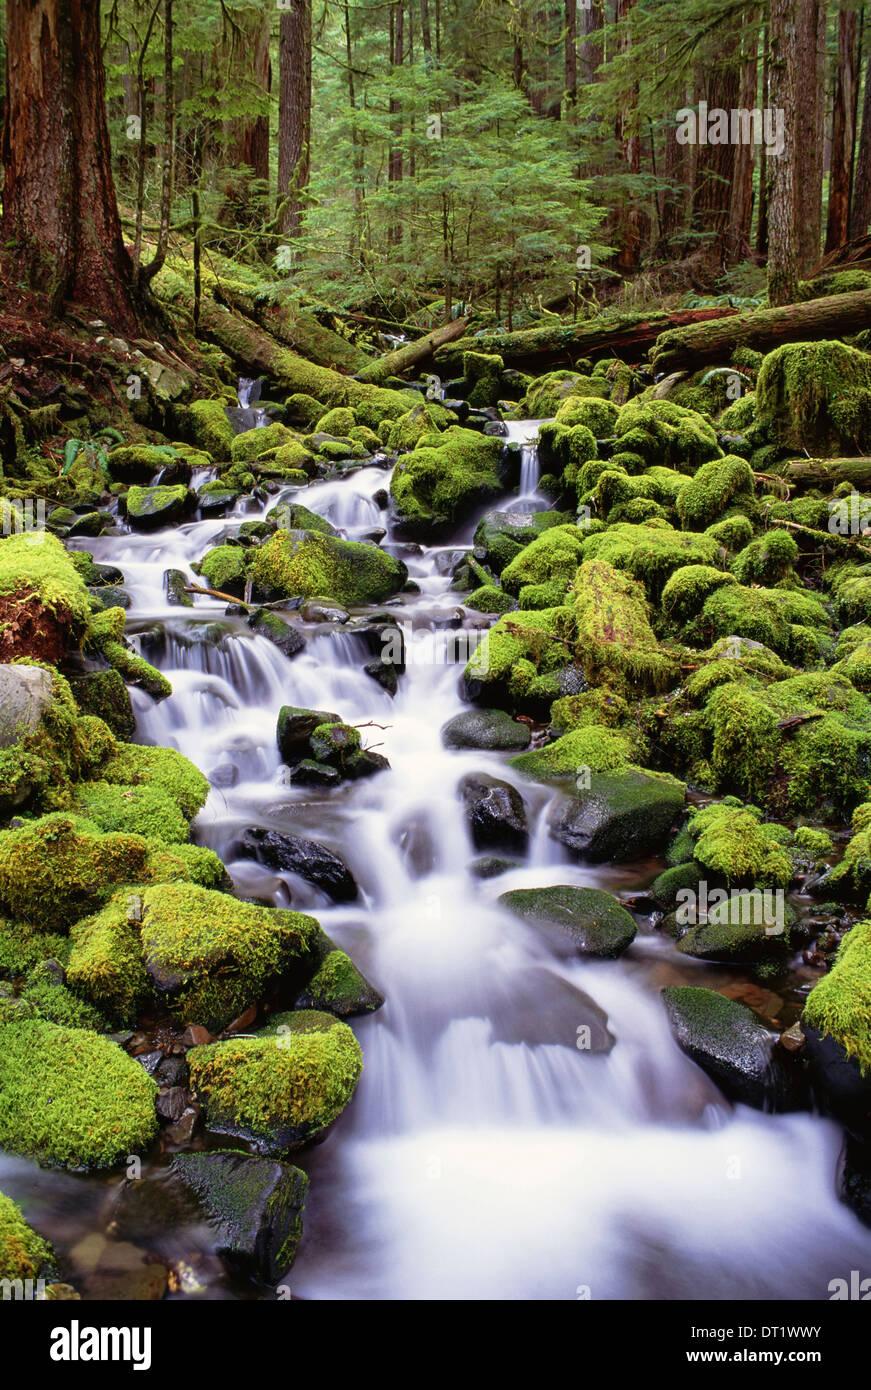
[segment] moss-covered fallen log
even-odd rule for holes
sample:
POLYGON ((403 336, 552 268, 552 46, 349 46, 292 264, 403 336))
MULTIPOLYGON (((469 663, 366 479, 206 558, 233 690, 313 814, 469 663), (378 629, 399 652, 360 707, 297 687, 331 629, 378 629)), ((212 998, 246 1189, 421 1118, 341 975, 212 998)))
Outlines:
MULTIPOLYGON (((361 349, 330 329, 323 326, 313 314, 290 302, 263 303, 237 285, 219 281, 215 291, 215 297, 233 309, 254 320, 282 344, 291 347, 307 360, 343 373, 359 373, 371 364, 371 358, 361 349)), ((366 381, 377 378, 361 377, 366 381)))
POLYGON ((436 352, 436 363, 461 367, 463 352, 500 354, 506 366, 541 369, 550 363, 573 365, 577 357, 609 353, 635 361, 640 361, 660 335, 669 328, 701 323, 731 315, 736 311, 726 308, 701 309, 601 317, 573 324, 567 324, 557 320, 543 327, 513 332, 495 332, 466 337, 436 352))
POLYGON ((871 486, 871 458, 859 457, 855 458, 829 459, 797 458, 778 466, 779 472, 790 487, 799 490, 812 488, 829 493, 840 484, 846 482, 861 490, 871 486))
POLYGON ((462 336, 469 320, 461 318, 439 328, 419 339, 405 344, 364 367, 356 373, 358 381, 379 384, 391 376, 399 376, 434 353, 440 347, 462 336))
MULTIPOLYGON (((201 333, 216 344, 247 372, 266 375, 280 392, 308 394, 327 407, 347 405, 366 415, 363 422, 375 429, 382 419, 396 419, 420 399, 418 393, 404 393, 360 382, 307 360, 280 344, 267 332, 241 314, 219 304, 208 294, 201 299, 199 320, 201 333)), ((183 277, 165 272, 161 280, 161 293, 167 303, 182 308, 192 315, 194 298, 192 288, 183 277)))
POLYGON ((674 326, 661 333, 654 345, 651 358, 656 370, 670 372, 683 367, 695 368, 713 362, 726 362, 736 347, 748 347, 766 352, 783 343, 843 336, 871 327, 871 291, 859 291, 743 314, 738 314, 716 321, 674 326))

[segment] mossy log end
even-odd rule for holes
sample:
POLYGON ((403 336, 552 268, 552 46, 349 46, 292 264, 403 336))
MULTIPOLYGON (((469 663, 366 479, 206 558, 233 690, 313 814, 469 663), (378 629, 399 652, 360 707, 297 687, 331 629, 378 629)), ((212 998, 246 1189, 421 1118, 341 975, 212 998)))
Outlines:
POLYGON ((702 323, 732 315, 736 312, 727 308, 708 309, 601 317, 574 324, 567 324, 557 320, 551 325, 523 331, 486 333, 465 338, 435 352, 435 361, 450 366, 461 364, 463 352, 499 354, 507 366, 522 368, 526 364, 538 371, 550 363, 573 365, 578 356, 616 354, 630 361, 641 361, 653 343, 667 329, 702 323))
POLYGON ((461 318, 439 328, 419 339, 405 344, 356 372, 358 381, 379 384, 391 376, 398 376, 432 355, 440 347, 462 336, 469 320, 461 318))
POLYGON ((871 327, 871 291, 858 291, 734 316, 714 322, 702 322, 681 327, 675 326, 661 333, 654 345, 651 357, 657 371, 671 372, 679 368, 695 368, 713 362, 725 362, 736 347, 749 347, 765 352, 783 343, 842 336, 871 327))

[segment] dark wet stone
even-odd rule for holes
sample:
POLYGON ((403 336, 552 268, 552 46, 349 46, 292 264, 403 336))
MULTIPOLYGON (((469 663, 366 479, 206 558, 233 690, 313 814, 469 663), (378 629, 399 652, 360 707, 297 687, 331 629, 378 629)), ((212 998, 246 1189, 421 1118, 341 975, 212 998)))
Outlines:
POLYGON ((528 834, 525 807, 521 794, 510 784, 484 774, 472 773, 463 778, 458 788, 474 844, 477 849, 503 848, 524 852, 527 846, 528 834))
POLYGON ((491 751, 518 751, 528 748, 531 736, 529 726, 514 719, 505 711, 480 708, 464 711, 447 722, 443 727, 441 735, 443 744, 451 749, 471 749, 491 751))
POLYGON ((540 929, 559 947, 570 947, 579 954, 610 958, 618 956, 630 946, 636 934, 635 922, 613 895, 602 890, 568 885, 558 885, 549 887, 512 890, 499 896, 499 903, 524 920, 540 929))
POLYGON ((353 901, 358 895, 357 885, 349 869, 339 857, 319 843, 299 837, 282 834, 276 831, 253 827, 245 831, 240 848, 243 855, 253 858, 268 868, 294 873, 321 889, 335 901, 353 901))

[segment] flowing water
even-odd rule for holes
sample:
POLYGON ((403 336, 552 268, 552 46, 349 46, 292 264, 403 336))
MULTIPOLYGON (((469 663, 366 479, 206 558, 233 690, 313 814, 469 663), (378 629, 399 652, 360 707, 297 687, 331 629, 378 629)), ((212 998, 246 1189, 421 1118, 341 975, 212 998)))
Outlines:
MULTIPOLYGON (((464 708, 451 644, 476 624, 450 589, 450 552, 471 539, 474 521, 462 528, 453 546, 399 547, 420 590, 392 604, 408 640, 408 665, 393 699, 363 672, 362 642, 344 627, 302 623, 308 647, 292 661, 205 596, 188 611, 166 605, 162 572, 172 566, 195 578, 189 564, 256 511, 149 535, 125 535, 85 542, 97 560, 119 565, 132 600, 127 628, 173 683, 173 697, 159 703, 134 690, 139 740, 178 747, 210 777, 213 790, 195 825, 195 838, 223 855, 240 893, 313 912, 387 999, 379 1013, 353 1021, 366 1065, 354 1100, 324 1142, 299 1158, 312 1177, 303 1241, 289 1281, 299 1297, 373 1299, 826 1298, 828 1281, 871 1264, 870 1235, 835 1197, 841 1130, 813 1115, 769 1116, 729 1104, 674 1043, 657 995, 666 982, 714 983, 723 970, 677 956, 671 942, 643 924, 630 951, 613 963, 559 955, 531 928, 498 908, 497 897, 509 888, 565 883, 628 891, 647 883, 660 865, 590 866, 575 862, 546 832, 552 792, 523 782, 497 753, 447 751, 440 741, 441 726, 464 708), (275 745, 276 718, 284 703, 327 709, 363 727, 364 743, 389 757, 391 771, 332 791, 290 786, 275 745), (482 881, 469 871, 475 857, 457 798, 457 782, 472 770, 494 773, 523 790, 533 831, 526 859, 498 878, 482 881), (361 886, 356 903, 336 905, 308 883, 237 857, 238 832, 254 824, 315 838, 341 855, 361 886), (586 994, 605 1010, 617 1044, 607 1056, 578 1050, 578 1029, 586 1017, 586 994)), ((387 525, 376 497, 389 475, 366 466, 341 480, 309 486, 299 498, 353 538, 387 525)), ((524 449, 521 488, 502 506, 541 508, 536 449, 524 449)), ((39 1174, 40 1201, 69 1213, 71 1178, 39 1174)), ((513 440, 535 439, 536 421, 510 427, 513 440)))

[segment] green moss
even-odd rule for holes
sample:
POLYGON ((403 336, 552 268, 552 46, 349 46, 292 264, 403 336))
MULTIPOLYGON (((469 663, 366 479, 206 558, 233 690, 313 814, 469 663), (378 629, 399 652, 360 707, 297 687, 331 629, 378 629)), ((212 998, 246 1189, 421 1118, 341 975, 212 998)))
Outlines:
POLYGON ((777 715, 760 698, 738 684, 729 684, 714 690, 707 702, 705 710, 705 724, 710 730, 712 741, 710 760, 718 781, 717 785, 746 796, 761 796, 772 774, 780 743, 777 715))
POLYGON ((99 912, 77 923, 71 930, 71 946, 67 970, 67 980, 72 989, 104 1014, 118 1027, 134 1027, 139 1012, 151 996, 150 982, 145 970, 138 930, 128 915, 141 908, 141 894, 121 891, 99 912))
POLYGON ((675 663, 658 645, 649 621, 647 604, 640 586, 605 562, 604 558, 585 559, 574 580, 573 606, 576 625, 577 645, 576 652, 589 685, 593 687, 603 684, 619 689, 627 684, 638 684, 647 689, 664 689, 675 675, 675 663))
POLYGON ((12 922, 0 917, 0 978, 12 979, 25 974, 43 960, 54 959, 64 965, 68 959, 70 944, 67 937, 38 930, 26 923, 12 922))
POLYGON ((430 436, 425 436, 427 443, 417 447, 398 461, 391 478, 390 491, 399 522, 407 533, 425 536, 454 525, 476 507, 504 490, 505 482, 500 467, 503 445, 501 440, 483 436, 473 431, 451 426, 439 437, 437 447, 433 447, 430 436))
POLYGON ((754 808, 730 800, 712 804, 692 812, 688 826, 695 840, 694 857, 704 867, 722 875, 730 883, 750 882, 786 886, 792 877, 793 869, 790 857, 779 842, 776 828, 762 822, 761 813, 754 808))
POLYGON ((698 466, 722 455, 713 425, 698 413, 664 400, 644 401, 636 400, 623 405, 617 420, 615 430, 619 450, 640 454, 647 464, 663 464, 692 473, 698 466))
POLYGON ((706 919, 693 926, 678 940, 677 950, 682 954, 706 960, 782 960, 789 945, 790 929, 796 916, 783 900, 779 891, 752 889, 731 890, 727 899, 709 908, 706 919))
POLYGON ((706 528, 704 534, 715 540, 719 546, 731 551, 736 551, 742 548, 752 539, 753 531, 752 524, 742 512, 735 512, 706 528))
POLYGON ((795 627, 828 627, 828 618, 819 600, 810 593, 752 588, 740 585, 727 585, 707 597, 702 612, 702 623, 712 636, 738 636, 760 642, 787 659, 806 650, 802 634, 795 631, 795 627))
POLYGON ((405 582, 406 570, 401 562, 377 547, 304 531, 290 532, 280 530, 255 553, 251 571, 254 584, 260 592, 288 597, 296 596, 328 598, 350 607, 380 602, 397 592, 405 582))
POLYGON ((565 426, 583 426, 597 439, 606 439, 613 435, 619 412, 619 407, 609 400, 590 396, 581 397, 569 396, 562 403, 556 413, 556 423, 565 426))
POLYGON ((199 565, 199 572, 208 587, 238 597, 243 597, 248 575, 247 566, 247 556, 244 548, 236 545, 223 544, 213 548, 204 555, 199 565))
POLYGON ((525 585, 543 583, 547 581, 559 581, 564 594, 580 565, 586 534, 576 526, 564 525, 548 529, 524 547, 502 572, 502 586, 507 593, 517 595, 525 585))
POLYGON ((528 388, 521 407, 523 413, 521 418, 544 419, 554 416, 564 401, 571 397, 598 397, 607 398, 611 393, 610 385, 605 380, 564 371, 554 371, 537 378, 528 388))
POLYGON ((129 833, 172 843, 186 841, 188 837, 188 822, 171 796, 159 786, 146 783, 136 787, 103 782, 88 782, 79 786, 69 802, 69 810, 91 821, 100 831, 129 833))
POLYGON ((190 885, 162 884, 142 889, 142 922, 140 933, 146 969, 157 995, 182 1021, 200 1023, 216 1032, 261 996, 267 986, 309 956, 319 929, 315 919, 298 913, 244 903, 228 895, 190 885))
POLYGON ((798 559, 799 552, 797 544, 790 533, 781 529, 775 529, 752 541, 734 557, 729 568, 742 584, 759 584, 772 585, 792 574, 793 568, 798 559))
POLYGON ((624 697, 604 686, 575 695, 567 695, 554 702, 551 711, 551 731, 559 735, 577 729, 592 726, 618 727, 629 719, 631 712, 630 705, 624 697))
POLYGON ((832 457, 864 454, 871 446, 871 356, 837 341, 784 344, 767 355, 760 370, 757 385, 757 419, 773 444, 785 449, 806 450, 813 457, 832 457))
POLYGON ((231 449, 231 457, 234 462, 249 463, 286 445, 300 442, 293 432, 285 425, 278 422, 273 422, 264 427, 249 429, 233 437, 231 449))
MULTIPOLYGON (((107 726, 94 716, 81 716, 75 704, 68 682, 52 668, 38 668, 48 670, 50 699, 35 727, 21 734, 18 741, 0 749, 0 809, 7 810, 40 803, 53 787, 62 788, 71 780, 88 775, 114 750, 115 740, 107 726)), ((14 737, 16 729, 6 728, 4 742, 14 737)), ((27 663, 29 669, 36 663, 27 663)))
POLYGON ((157 1128, 154 1104, 158 1088, 141 1065, 112 1042, 89 1031, 63 1027, 38 1019, 21 1019, 0 1029, 0 1146, 43 1162, 72 1167, 107 1167, 141 1150, 152 1140, 157 1128))
POLYGON ((20 1209, 9 1197, 0 1192, 0 1279, 7 1280, 35 1279, 50 1272, 55 1263, 55 1256, 51 1246, 34 1232, 26 1222, 20 1209))
POLYGON ((793 836, 793 845, 807 857, 816 862, 829 856, 833 851, 833 843, 830 836, 825 830, 808 826, 797 826, 793 836))
POLYGON ((502 614, 513 610, 517 606, 515 600, 496 585, 486 585, 478 588, 463 599, 464 606, 477 612, 502 614))
POLYGON ((175 749, 132 744, 121 744, 101 769, 101 779, 108 783, 131 787, 149 785, 168 793, 187 819, 191 820, 204 805, 209 791, 208 780, 191 761, 175 749))
MULTIPOLYGON (((166 698, 172 694, 172 686, 168 679, 141 656, 131 650, 119 640, 102 639, 96 646, 109 665, 115 669, 125 681, 140 686, 156 699, 166 698)), ((120 613, 123 621, 123 609, 111 610, 120 613)))
POLYGON ((824 1034, 829 1034, 843 1046, 848 1055, 857 1059, 863 1074, 871 1070, 871 922, 863 921, 854 926, 843 938, 832 971, 818 982, 807 998, 802 1020, 824 1034))
POLYGON ((235 434, 226 413, 225 403, 221 400, 197 400, 187 407, 184 413, 184 431, 198 447, 207 451, 216 460, 230 459, 235 434))
POLYGON ((573 424, 558 419, 542 424, 539 429, 538 442, 539 457, 542 468, 563 476, 565 483, 575 482, 583 466, 598 456, 598 446, 595 436, 587 426, 580 423, 573 424))
POLYGON ((755 391, 749 391, 727 407, 719 417, 719 429, 725 433, 742 432, 754 424, 755 416, 755 410, 756 400, 755 391))
POLYGON ((683 528, 689 530, 703 530, 717 519, 735 498, 752 497, 754 490, 754 474, 748 463, 734 454, 701 465, 693 478, 685 482, 677 497, 676 506, 683 528))
POLYGON ((613 729, 591 726, 581 728, 566 734, 553 743, 539 750, 524 753, 510 759, 511 765, 533 780, 545 781, 577 777, 582 769, 594 773, 624 770, 632 762, 632 748, 628 735, 613 729))
POLYGON ((723 585, 736 582, 733 575, 706 565, 688 565, 675 571, 665 585, 662 594, 662 608, 665 613, 679 623, 694 617, 701 611, 708 596, 723 585))
POLYGON ((659 522, 646 525, 619 524, 612 526, 605 532, 588 538, 584 550, 584 558, 602 560, 620 570, 625 570, 644 583, 650 598, 655 601, 659 599, 666 582, 675 571, 685 565, 704 565, 715 568, 719 558, 719 547, 713 539, 705 535, 679 532, 659 522))
POLYGON ((338 1116, 351 1099, 362 1069, 362 1053, 351 1029, 330 1015, 305 1010, 272 1036, 267 1029, 256 1038, 232 1040, 194 1049, 187 1055, 191 1066, 191 1085, 204 1103, 208 1127, 214 1131, 247 1136, 269 1152, 284 1153, 317 1136, 338 1116))
POLYGON ((190 508, 193 498, 185 484, 176 485, 160 485, 145 487, 137 485, 131 486, 126 495, 126 512, 128 520, 142 524, 154 525, 159 524, 167 525, 179 520, 190 508))
POLYGON ((81 633, 88 624, 90 613, 90 599, 81 577, 60 541, 46 530, 9 535, 0 541, 0 596, 13 596, 22 604, 35 598, 70 634, 81 633))
POLYGON ((119 673, 114 668, 102 671, 95 671, 75 680, 73 687, 74 699, 84 713, 98 717, 103 720, 117 738, 128 739, 135 730, 135 720, 128 691, 119 673))
POLYGON ((20 996, 33 1005, 41 1017, 51 1022, 68 1027, 104 1031, 107 1027, 105 1020, 99 1011, 80 999, 63 985, 56 982, 48 971, 37 965, 30 973, 20 996))
POLYGON ((70 814, 51 814, 16 829, 0 832, 0 898, 15 916, 51 931, 68 924, 106 898, 117 883, 135 882, 145 869, 148 846, 140 836, 125 834, 100 835, 92 825, 70 814))

